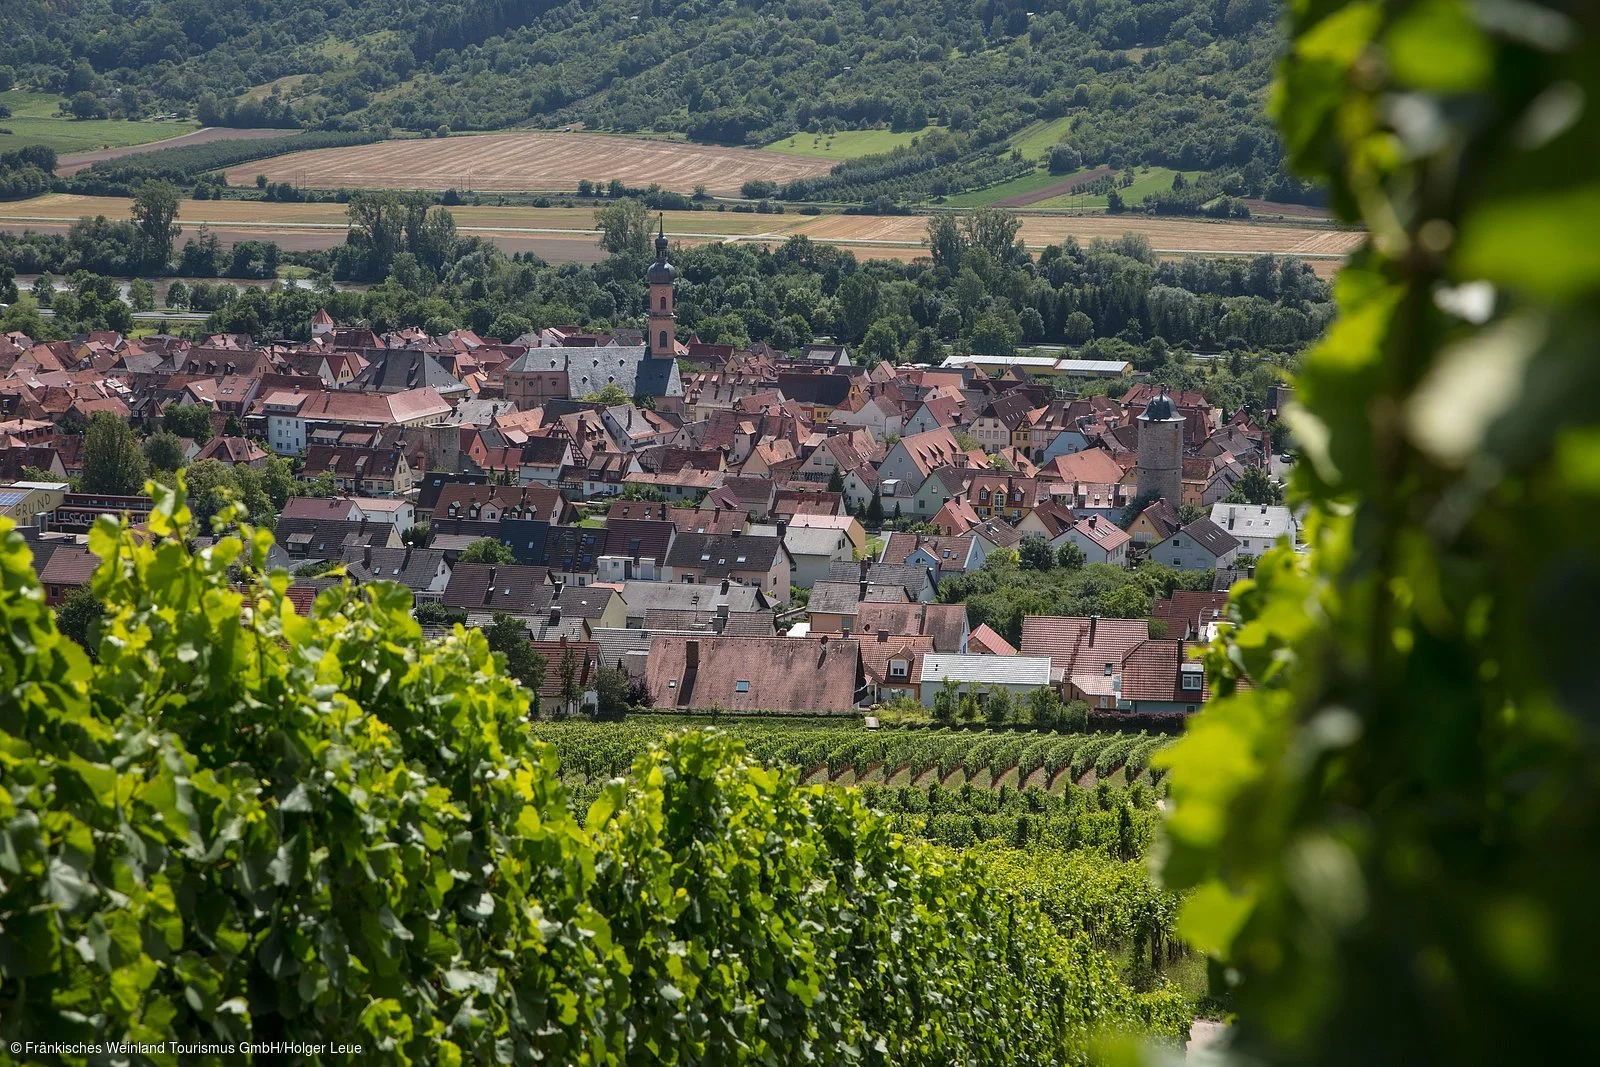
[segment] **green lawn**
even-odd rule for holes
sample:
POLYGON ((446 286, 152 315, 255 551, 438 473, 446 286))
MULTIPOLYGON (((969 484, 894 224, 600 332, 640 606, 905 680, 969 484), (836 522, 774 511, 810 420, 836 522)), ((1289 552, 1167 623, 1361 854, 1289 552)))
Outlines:
POLYGON ((797 133, 791 137, 765 145, 766 150, 799 156, 845 160, 890 151, 927 132, 932 126, 919 131, 897 132, 886 130, 843 131, 832 134, 797 133))
MULTIPOLYGON (((1135 179, 1132 185, 1118 190, 1126 205, 1131 206, 1141 204, 1148 194, 1170 189, 1175 171, 1161 167, 1135 168, 1135 179)), ((1029 205, 1030 208, 1049 210, 1097 210, 1106 208, 1106 196, 1081 196, 1063 195, 1029 205)), ((1201 172, 1186 172, 1185 177, 1193 181, 1201 172)))
POLYGON ((1042 160, 1046 157, 1051 147, 1060 142, 1067 133, 1071 124, 1071 116, 1063 116, 1055 119, 1037 122, 1026 127, 1011 138, 1011 145, 1026 158, 1042 160))
POLYGON ((55 116, 60 97, 54 94, 16 90, 0 93, 0 103, 12 110, 11 118, 0 119, 0 127, 13 132, 0 135, 0 151, 11 150, 27 144, 46 144, 61 154, 92 151, 105 147, 121 147, 176 137, 199 128, 197 123, 190 121, 153 122, 149 121, 91 120, 80 121, 55 116))
POLYGON ((1052 175, 1043 167, 1031 173, 981 190, 957 194, 948 198, 944 203, 952 207, 981 207, 1018 194, 1033 192, 1064 180, 1066 176, 1052 175))

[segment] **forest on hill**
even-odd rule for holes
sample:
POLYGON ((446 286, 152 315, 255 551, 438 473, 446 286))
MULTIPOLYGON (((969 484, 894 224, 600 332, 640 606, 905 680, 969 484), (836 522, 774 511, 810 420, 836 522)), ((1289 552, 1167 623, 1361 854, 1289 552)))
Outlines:
POLYGON ((798 133, 869 129, 937 133, 940 159, 900 160, 897 170, 943 168, 949 175, 916 190, 936 195, 999 181, 1033 167, 1009 138, 1040 120, 1067 120, 1048 132, 1085 164, 1160 166, 1227 175, 1229 194, 1305 200, 1309 191, 1282 170, 1282 147, 1264 111, 1266 85, 1281 45, 1270 0, 1019 0, 829 3, 818 0, 696 0, 668 5, 660 0, 459 0, 453 3, 293 0, 164 0, 132 6, 109 0, 15 0, 0 10, 0 70, 10 69, 16 86, 73 96, 92 93, 113 118, 191 111, 206 125, 340 128, 379 127, 432 132, 578 124, 618 132, 671 132, 704 142, 760 145, 798 133))

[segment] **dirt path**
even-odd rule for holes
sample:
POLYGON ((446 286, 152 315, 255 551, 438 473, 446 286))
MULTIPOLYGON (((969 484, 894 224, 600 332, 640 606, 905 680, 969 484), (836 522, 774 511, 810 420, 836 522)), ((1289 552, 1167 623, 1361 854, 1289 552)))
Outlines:
POLYGON ((1194 1019, 1191 1025, 1191 1035, 1185 1050, 1186 1058, 1200 1062, 1211 1060, 1210 1052, 1220 1045, 1226 1032, 1227 1025, 1219 1020, 1201 1019, 1194 1019))
POLYGON ((70 177, 96 162, 121 158, 160 149, 204 144, 227 140, 253 140, 287 136, 297 131, 281 129, 232 129, 207 127, 178 137, 135 145, 63 156, 58 159, 57 176, 70 177))

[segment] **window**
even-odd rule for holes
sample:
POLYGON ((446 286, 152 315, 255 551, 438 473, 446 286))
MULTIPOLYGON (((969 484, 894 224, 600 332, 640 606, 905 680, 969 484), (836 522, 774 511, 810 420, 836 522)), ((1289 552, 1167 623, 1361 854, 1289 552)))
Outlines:
POLYGON ((668 347, 667 334, 665 330, 659 332, 658 337, 658 348, 664 350, 668 347))
POLYGON ((660 299, 660 309, 664 311, 667 309, 667 297, 663 295, 660 299))
POLYGON ((889 673, 891 678, 904 678, 908 676, 908 664, 902 660, 892 660, 889 665, 889 673))
POLYGON ((1198 664, 1184 664, 1181 669, 1181 688, 1186 691, 1200 691, 1203 686, 1203 668, 1198 664))
POLYGON ((750 688, 750 682, 747 680, 736 680, 735 691, 737 693, 748 693, 750 688))

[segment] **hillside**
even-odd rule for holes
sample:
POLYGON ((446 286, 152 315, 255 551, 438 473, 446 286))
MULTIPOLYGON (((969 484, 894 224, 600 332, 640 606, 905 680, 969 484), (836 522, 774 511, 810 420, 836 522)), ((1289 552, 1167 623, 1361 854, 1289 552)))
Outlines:
MULTIPOLYGON (((1268 0, 998 0, 984 5, 948 0, 921 3, 709 2, 666 4, 659 0, 462 0, 454 3, 288 0, 164 0, 132 6, 109 0, 15 0, 0 11, 0 70, 12 69, 17 85, 63 94, 94 93, 115 118, 178 111, 211 125, 351 127, 378 124, 427 132, 574 125, 625 132, 670 132, 713 143, 763 145, 839 129, 913 133, 937 125, 938 175, 906 188, 875 173, 828 192, 841 199, 927 199, 1019 178, 1063 139, 1083 165, 1152 166, 1219 174, 1218 192, 1283 199, 1305 195, 1297 184, 1280 180, 1281 147, 1263 111, 1265 88, 1279 44, 1268 0)), ((891 175, 933 169, 925 161, 899 164, 891 175)))

